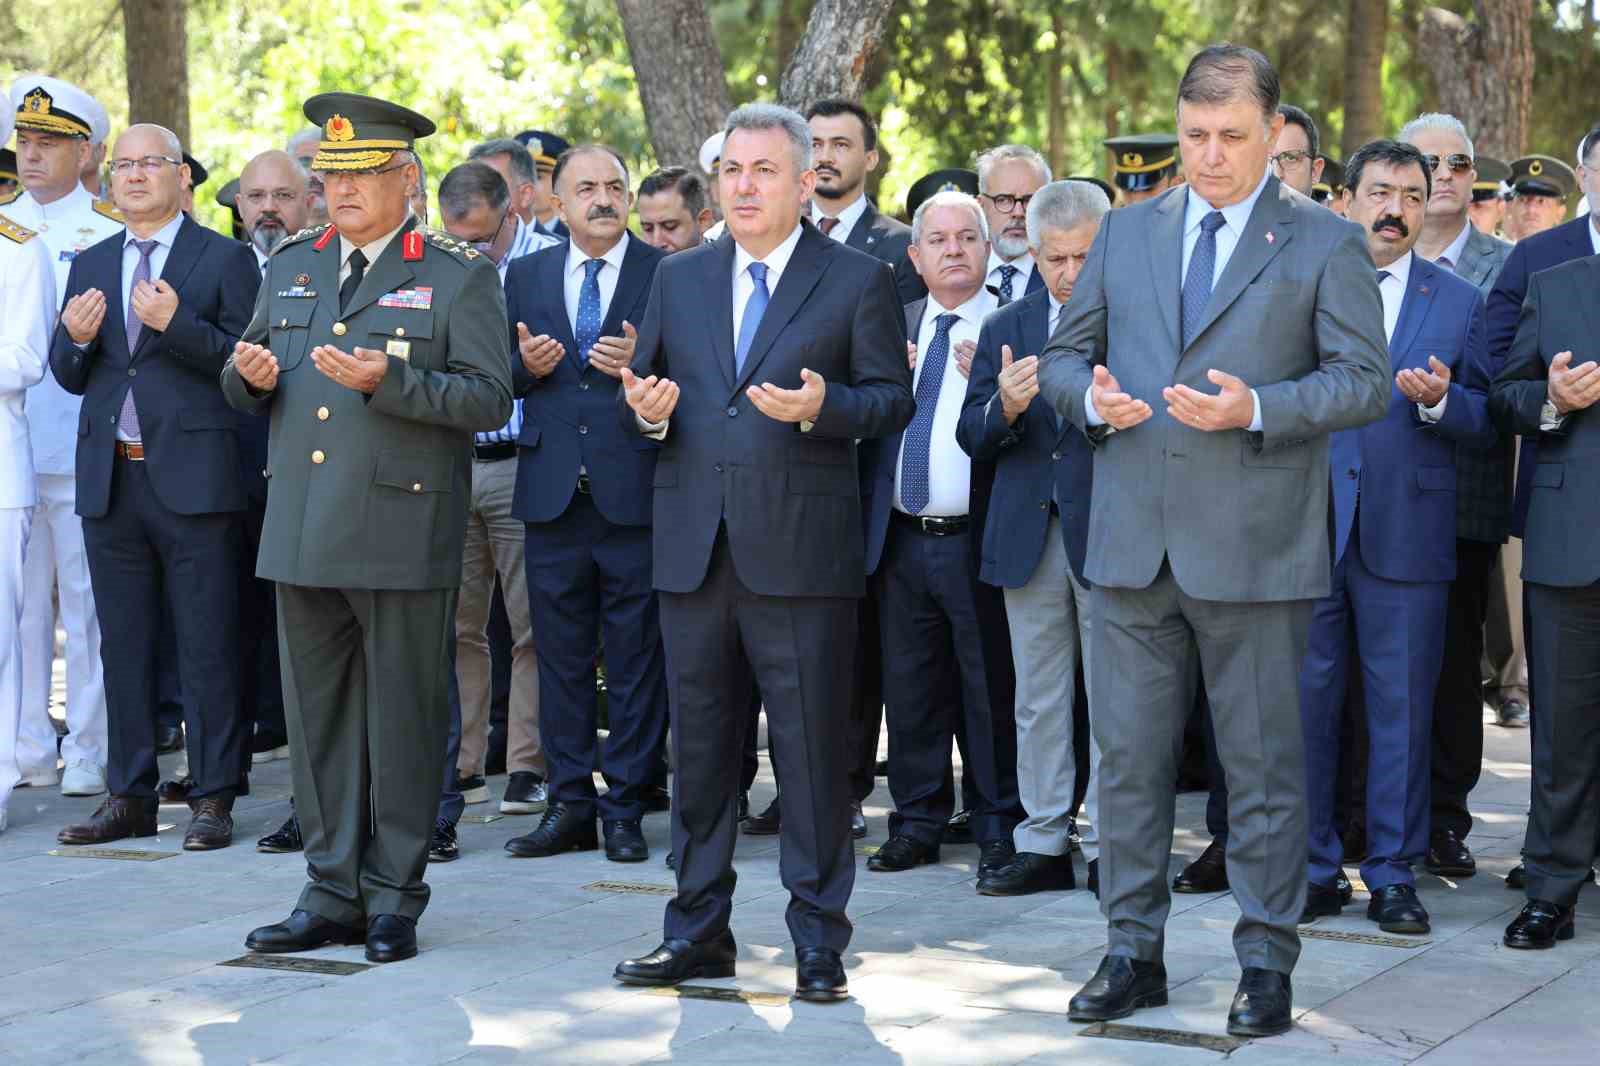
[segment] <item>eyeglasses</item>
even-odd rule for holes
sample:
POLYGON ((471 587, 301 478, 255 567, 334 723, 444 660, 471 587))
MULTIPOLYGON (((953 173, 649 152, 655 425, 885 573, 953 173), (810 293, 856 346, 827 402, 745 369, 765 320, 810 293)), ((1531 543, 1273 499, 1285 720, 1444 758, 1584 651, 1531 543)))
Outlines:
POLYGON ((1019 206, 1025 209, 1033 197, 1032 194, 1020 196, 1015 196, 1008 194, 991 195, 987 194, 979 194, 984 198, 988 199, 1002 214, 1010 214, 1019 206))
POLYGON ((481 253, 487 255, 502 232, 509 215, 509 202, 495 227, 486 237, 470 239, 465 241, 481 253))
POLYGON ((1472 170, 1474 164, 1471 157, 1463 153, 1455 153, 1445 157, 1434 155, 1424 155, 1423 158, 1430 172, 1436 172, 1442 160, 1453 174, 1462 175, 1472 170))
POLYGON ((112 173, 118 175, 126 175, 136 169, 143 173, 149 174, 159 171, 164 165, 181 166, 183 160, 157 155, 150 155, 138 158, 117 158, 110 161, 109 168, 112 173))
POLYGON ((274 203, 280 206, 286 206, 294 203, 301 199, 301 194, 286 189, 274 190, 276 191, 256 190, 242 195, 238 198, 253 206, 258 207, 264 206, 269 199, 274 203))
POLYGON ((1307 150, 1286 150, 1271 156, 1270 160, 1274 166, 1281 170, 1285 168, 1298 166, 1311 160, 1313 155, 1307 150))

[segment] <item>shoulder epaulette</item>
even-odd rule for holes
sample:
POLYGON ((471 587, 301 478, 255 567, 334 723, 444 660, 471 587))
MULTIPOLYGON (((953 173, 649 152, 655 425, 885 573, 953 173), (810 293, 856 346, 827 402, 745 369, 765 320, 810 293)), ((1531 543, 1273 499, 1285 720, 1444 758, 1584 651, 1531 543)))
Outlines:
POLYGON ((93 202, 93 208, 95 212, 120 224, 125 224, 125 219, 122 213, 111 202, 95 198, 93 202))
POLYGON ((482 257, 482 253, 469 244, 458 240, 445 232, 427 227, 417 227, 429 244, 449 252, 462 261, 469 263, 482 257))
POLYGON ((7 205, 19 199, 25 189, 19 184, 13 188, 11 192, 4 194, 0 194, 0 206, 7 205))
POLYGON ((35 237, 36 232, 25 227, 4 215, 0 213, 0 235, 18 244, 23 244, 35 237))
POLYGON ((321 225, 304 228, 281 241, 271 254, 275 255, 291 244, 318 237, 331 228, 331 222, 321 225))

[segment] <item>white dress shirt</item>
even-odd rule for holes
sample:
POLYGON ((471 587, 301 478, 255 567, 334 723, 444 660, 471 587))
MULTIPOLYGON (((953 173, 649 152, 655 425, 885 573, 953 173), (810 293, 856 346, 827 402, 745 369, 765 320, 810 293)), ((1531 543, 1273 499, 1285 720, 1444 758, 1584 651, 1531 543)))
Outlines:
MULTIPOLYGON (((1388 276, 1379 281, 1386 341, 1392 342, 1403 307, 1415 253, 1409 250, 1404 256, 1387 266, 1377 269, 1387 272, 1388 276)), ((1437 422, 1444 413, 1448 397, 1448 392, 1432 407, 1416 404, 1419 417, 1426 422, 1437 422)))
POLYGON ((252 243, 250 246, 252 251, 256 258, 259 272, 264 279, 270 256, 264 253, 252 243))
POLYGON ((22 243, 0 236, 0 299, 6 311, 0 315, 0 509, 32 507, 36 502, 36 487, 25 405, 32 394, 29 390, 46 375, 50 337, 56 322, 57 307, 50 253, 41 237, 35 236, 22 243))
POLYGON ((1025 295, 1033 273, 1037 268, 1032 252, 1027 252, 1007 264, 991 246, 987 267, 986 284, 994 287, 997 293, 1003 281, 1001 266, 1006 265, 1017 268, 1019 272, 1012 278, 1012 300, 1020 299, 1025 295))
MULTIPOLYGON (((563 277, 563 294, 569 326, 576 338, 579 307, 586 266, 591 257, 585 253, 573 242, 569 242, 563 277)), ((629 239, 627 232, 600 258, 604 264, 599 270, 596 277, 600 298, 600 320, 604 322, 616 290, 629 239)), ((572 353, 573 358, 578 358, 580 353, 572 353)))
MULTIPOLYGON (((916 337, 919 359, 913 371, 913 395, 928 362, 923 358, 937 336, 937 318, 947 313, 959 316, 948 334, 949 348, 932 423, 929 447, 929 500, 921 515, 947 517, 968 515, 971 460, 956 441, 956 429, 965 397, 967 382, 958 369, 955 348, 964 339, 976 342, 984 318, 998 306, 998 299, 983 286, 977 293, 956 308, 944 308, 930 293, 916 337)), ((901 500, 901 478, 906 444, 902 438, 894 473, 894 505, 897 510, 907 511, 901 500)))
MULTIPOLYGON (((838 218, 838 223, 827 236, 840 243, 845 243, 867 209, 867 199, 863 188, 854 202, 832 217, 838 218)), ((810 217, 814 224, 820 225, 822 219, 830 216, 819 208, 820 199, 814 195, 810 217)))
POLYGON ((1469 219, 1463 226, 1459 233, 1434 261, 1453 272, 1459 272, 1460 262, 1473 227, 1469 219))

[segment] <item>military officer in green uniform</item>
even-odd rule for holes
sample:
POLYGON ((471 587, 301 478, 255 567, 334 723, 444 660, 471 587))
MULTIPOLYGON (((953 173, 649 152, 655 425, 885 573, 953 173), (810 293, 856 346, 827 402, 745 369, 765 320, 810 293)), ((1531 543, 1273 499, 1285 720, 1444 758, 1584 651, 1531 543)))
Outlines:
POLYGON ((303 111, 324 133, 312 167, 324 183, 331 222, 285 240, 269 259, 252 322, 221 376, 226 398, 241 412, 270 412, 269 493, 256 573, 277 583, 279 635, 294 796, 304 836, 310 881, 289 919, 251 932, 246 947, 263 952, 301 951, 329 943, 365 943, 369 961, 392 962, 416 954, 415 922, 430 898, 423 876, 442 778, 448 729, 447 648, 460 578, 474 432, 504 426, 513 406, 504 296, 493 264, 469 247, 416 225, 406 195, 419 177, 412 142, 435 131, 433 122, 403 107, 355 94, 329 93, 308 100, 303 111))

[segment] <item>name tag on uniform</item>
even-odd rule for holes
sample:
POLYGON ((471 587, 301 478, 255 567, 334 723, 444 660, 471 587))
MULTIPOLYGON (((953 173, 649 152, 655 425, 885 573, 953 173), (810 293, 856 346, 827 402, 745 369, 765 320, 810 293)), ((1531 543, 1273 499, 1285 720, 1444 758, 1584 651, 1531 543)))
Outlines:
POLYGON ((378 307, 427 310, 431 309, 432 286, 396 290, 381 297, 377 302, 378 307))
POLYGON ((392 356, 409 361, 410 342, 406 340, 388 340, 386 347, 386 354, 392 356))
POLYGON ((276 293, 277 297, 282 298, 313 298, 317 296, 316 291, 300 286, 295 287, 287 290, 281 290, 276 293))
POLYGON ((77 250, 63 249, 58 254, 58 261, 70 262, 74 260, 77 254, 77 250))

